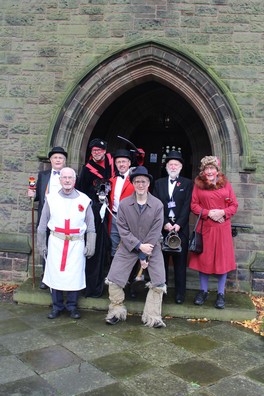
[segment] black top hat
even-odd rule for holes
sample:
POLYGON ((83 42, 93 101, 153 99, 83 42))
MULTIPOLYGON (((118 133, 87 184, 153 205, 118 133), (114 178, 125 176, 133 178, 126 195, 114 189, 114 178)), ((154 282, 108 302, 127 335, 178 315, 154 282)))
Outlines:
POLYGON ((48 158, 49 158, 54 154, 58 153, 59 154, 63 154, 66 158, 66 160, 68 155, 67 153, 62 147, 56 146, 58 147, 53 147, 50 152, 49 151, 48 158))
POLYGON ((114 156, 115 160, 117 158, 123 157, 121 158, 129 158, 127 159, 131 160, 131 156, 130 151, 129 151, 125 149, 117 149, 115 153, 114 152, 114 156))
POLYGON ((152 175, 148 174, 148 169, 143 166, 139 166, 135 168, 134 168, 130 174, 130 181, 133 182, 133 179, 137 176, 144 176, 148 177, 150 182, 154 181, 152 175))
POLYGON ((183 161, 182 155, 179 151, 173 150, 171 151, 170 151, 166 157, 165 161, 166 163, 171 160, 173 159, 178 161, 182 163, 183 165, 184 163, 184 159, 183 161))
POLYGON ((89 148, 97 147, 105 150, 107 149, 107 142, 101 139, 97 138, 96 138, 92 140, 91 140, 89 144, 89 148))

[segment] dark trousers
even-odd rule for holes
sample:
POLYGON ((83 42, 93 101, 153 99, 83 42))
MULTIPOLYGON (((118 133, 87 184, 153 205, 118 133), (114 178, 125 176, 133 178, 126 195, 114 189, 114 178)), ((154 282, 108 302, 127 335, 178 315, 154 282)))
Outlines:
POLYGON ((188 251, 188 241, 186 241, 182 237, 181 241, 182 251, 179 253, 171 254, 163 251, 164 260, 166 275, 166 283, 168 286, 169 276, 169 264, 170 256, 172 256, 173 265, 174 273, 174 280, 175 296, 180 295, 185 296, 186 288, 186 271, 188 251))
POLYGON ((51 289, 51 293, 53 305, 53 309, 57 311, 62 311, 66 308, 67 311, 72 311, 76 309, 77 309, 77 303, 78 299, 79 291, 66 291, 66 302, 64 305, 64 300, 63 291, 54 289, 51 289))

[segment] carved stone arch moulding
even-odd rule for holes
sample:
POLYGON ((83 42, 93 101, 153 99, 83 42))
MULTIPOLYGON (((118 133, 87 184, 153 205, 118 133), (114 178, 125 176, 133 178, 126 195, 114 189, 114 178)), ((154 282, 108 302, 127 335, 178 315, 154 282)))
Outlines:
MULTIPOLYGON (((77 167, 85 159, 80 157, 80 153, 84 153, 90 136, 96 123, 107 107, 121 95, 133 87, 149 81, 156 81, 178 93, 191 104, 201 119, 207 131, 213 153, 223 158, 225 162, 224 167, 232 172, 236 172, 242 169, 249 170, 255 169, 249 152, 248 135, 243 119, 235 102, 230 92, 217 76, 200 61, 181 49, 169 47, 159 43, 147 42, 124 49, 102 61, 85 75, 76 85, 71 94, 65 102, 52 131, 51 141, 52 145, 60 145, 66 148, 70 155, 70 164, 77 167)), ((193 162, 197 162, 201 158, 195 158, 195 150, 193 150, 194 155, 193 162)), ((191 145, 193 136, 189 136, 191 145)))

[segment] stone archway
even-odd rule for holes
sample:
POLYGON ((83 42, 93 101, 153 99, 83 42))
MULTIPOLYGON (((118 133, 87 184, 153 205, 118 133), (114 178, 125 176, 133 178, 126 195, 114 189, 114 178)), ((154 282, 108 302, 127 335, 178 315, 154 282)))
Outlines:
MULTIPOLYGON (((190 104, 201 120, 206 130, 210 143, 212 153, 222 158, 223 168, 230 174, 243 169, 252 169, 247 141, 247 134, 236 105, 226 87, 201 64, 197 60, 182 52, 154 42, 148 42, 121 51, 106 59, 91 71, 81 80, 65 103, 53 130, 51 145, 60 145, 66 148, 70 154, 69 163, 77 169, 83 162, 88 141, 98 121, 107 108, 122 95, 134 87, 151 81, 157 82, 175 92, 190 104)), ((198 164, 201 157, 201 149, 199 143, 199 136, 190 128, 187 133, 192 148, 194 164, 198 164)))
MULTIPOLYGON (((50 146, 58 145, 64 147, 69 153, 68 164, 76 169, 80 169, 80 165, 85 163, 86 149, 91 136, 99 136, 106 139, 110 143, 116 141, 116 132, 113 127, 108 130, 106 135, 102 135, 98 126, 109 109, 136 88, 140 89, 148 84, 157 85, 169 90, 177 97, 178 103, 185 102, 190 107, 202 126, 196 129, 186 123, 186 118, 182 120, 178 119, 178 123, 184 124, 184 132, 191 147, 192 165, 195 176, 201 157, 211 153, 220 157, 222 161, 222 167, 231 182, 235 182, 235 189, 241 194, 240 172, 254 170, 256 166, 250 157, 247 131, 236 103, 230 92, 217 76, 194 57, 178 48, 171 48, 157 42, 148 42, 139 44, 116 53, 99 63, 98 66, 89 71, 82 80, 77 83, 71 94, 65 102, 58 117, 51 136, 50 146), (204 141, 206 145, 206 152, 203 151, 204 141)), ((250 215, 242 210, 238 217, 250 225, 250 215)), ((127 127, 121 135, 129 139, 133 128, 127 127)), ((234 277, 237 281, 232 288, 238 288, 239 279, 239 263, 238 270, 234 277)), ((137 103, 137 95, 133 96, 133 104, 137 103)), ((242 266, 245 267, 243 256, 241 256, 242 266)), ((123 117, 119 114, 119 120, 123 117)))

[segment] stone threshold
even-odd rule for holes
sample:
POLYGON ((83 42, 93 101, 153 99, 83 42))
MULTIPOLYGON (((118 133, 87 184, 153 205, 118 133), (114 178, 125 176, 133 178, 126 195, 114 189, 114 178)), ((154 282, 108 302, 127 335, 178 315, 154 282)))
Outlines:
MULTIPOLYGON (((163 317, 175 317, 191 319, 202 319, 224 321, 238 321, 251 320, 257 317, 257 313, 254 305, 249 295, 245 293, 235 292, 230 292, 226 293, 226 305, 225 309, 218 309, 214 308, 216 296, 216 291, 209 292, 209 297, 203 306, 196 306, 192 303, 197 290, 187 290, 184 305, 175 304, 174 300, 173 289, 169 287, 168 294, 164 296, 162 310, 163 317)), ((48 308, 51 306, 51 298, 49 290, 43 290, 39 289, 39 279, 36 279, 35 288, 30 278, 14 291, 13 301, 19 304, 29 304, 45 306, 48 308)), ((109 302, 107 288, 106 287, 102 296, 98 298, 84 297, 81 292, 78 303, 79 309, 96 310, 103 311, 102 315, 106 314, 109 302)), ((125 290, 126 296, 125 304, 129 314, 142 314, 147 290, 141 286, 137 291, 137 297, 132 299, 129 295, 128 290, 125 290)))

